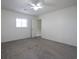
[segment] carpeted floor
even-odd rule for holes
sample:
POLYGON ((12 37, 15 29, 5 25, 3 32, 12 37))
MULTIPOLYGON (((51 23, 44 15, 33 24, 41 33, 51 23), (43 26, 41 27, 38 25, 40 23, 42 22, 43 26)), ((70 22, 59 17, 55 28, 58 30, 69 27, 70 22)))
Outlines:
POLYGON ((77 59, 77 48, 75 47, 63 44, 48 40, 40 38, 34 38, 32 39, 25 39, 13 41, 12 42, 2 43, 1 48, 1 57, 2 55, 1 59, 77 59))

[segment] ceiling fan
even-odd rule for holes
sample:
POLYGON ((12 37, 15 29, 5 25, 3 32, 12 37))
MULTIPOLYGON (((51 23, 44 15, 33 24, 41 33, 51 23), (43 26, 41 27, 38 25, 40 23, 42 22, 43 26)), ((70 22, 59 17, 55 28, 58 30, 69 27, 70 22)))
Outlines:
POLYGON ((34 3, 30 3, 30 5, 33 7, 29 7, 35 10, 36 11, 39 9, 43 8, 41 5, 40 1, 39 3, 35 4, 34 3))
POLYGON ((41 9, 46 6, 51 6, 49 5, 44 1, 46 0, 31 0, 27 3, 26 4, 26 8, 23 10, 28 10, 26 9, 37 11, 40 9, 41 9))
POLYGON ((30 9, 31 11, 31 9, 35 11, 36 11, 43 8, 42 3, 38 0, 31 0, 30 2, 26 3, 26 8, 24 10, 30 9))

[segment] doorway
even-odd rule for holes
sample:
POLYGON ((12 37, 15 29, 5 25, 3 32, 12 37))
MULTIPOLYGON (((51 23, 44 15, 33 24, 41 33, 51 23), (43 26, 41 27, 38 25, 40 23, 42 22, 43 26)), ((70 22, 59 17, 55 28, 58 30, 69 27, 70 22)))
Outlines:
POLYGON ((41 36, 41 19, 35 19, 37 20, 32 20, 32 37, 36 37, 41 36))

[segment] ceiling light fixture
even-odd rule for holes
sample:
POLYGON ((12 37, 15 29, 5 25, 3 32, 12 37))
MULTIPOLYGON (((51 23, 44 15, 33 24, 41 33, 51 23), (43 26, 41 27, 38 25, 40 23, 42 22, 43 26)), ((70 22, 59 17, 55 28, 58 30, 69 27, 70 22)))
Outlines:
POLYGON ((41 3, 37 3, 36 5, 32 3, 31 2, 32 7, 30 7, 36 11, 37 11, 37 10, 42 8, 41 3))

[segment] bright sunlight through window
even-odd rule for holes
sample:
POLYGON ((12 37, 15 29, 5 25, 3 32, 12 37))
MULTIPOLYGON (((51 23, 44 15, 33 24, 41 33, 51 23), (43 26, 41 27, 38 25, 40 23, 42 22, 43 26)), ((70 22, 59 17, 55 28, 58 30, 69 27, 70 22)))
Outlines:
POLYGON ((28 26, 27 21, 27 19, 16 18, 16 27, 27 27, 28 26))

